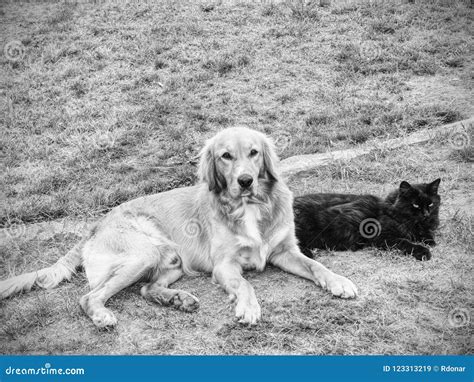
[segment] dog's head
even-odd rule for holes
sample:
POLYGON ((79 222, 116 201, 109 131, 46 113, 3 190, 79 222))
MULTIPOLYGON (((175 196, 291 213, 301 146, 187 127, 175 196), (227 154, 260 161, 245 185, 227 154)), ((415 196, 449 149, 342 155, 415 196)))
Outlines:
POLYGON ((274 182, 278 180, 278 175, 275 170, 275 164, 277 160, 273 143, 262 133, 243 127, 234 127, 221 131, 207 142, 200 155, 199 174, 200 180, 207 183, 210 190, 216 193, 227 192, 229 196, 235 199, 243 197, 250 197, 258 194, 260 181, 264 180, 274 182))

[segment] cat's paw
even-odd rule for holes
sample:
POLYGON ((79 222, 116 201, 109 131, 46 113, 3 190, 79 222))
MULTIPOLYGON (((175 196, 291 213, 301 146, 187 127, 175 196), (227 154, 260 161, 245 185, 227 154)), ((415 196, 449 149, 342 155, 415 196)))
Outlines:
POLYGON ((425 244, 432 247, 436 246, 436 243, 434 239, 430 238, 431 239, 426 239, 422 242, 425 244))
POLYGON ((430 260, 432 255, 429 249, 421 245, 417 245, 413 247, 412 255, 418 260, 423 261, 425 261, 430 260))

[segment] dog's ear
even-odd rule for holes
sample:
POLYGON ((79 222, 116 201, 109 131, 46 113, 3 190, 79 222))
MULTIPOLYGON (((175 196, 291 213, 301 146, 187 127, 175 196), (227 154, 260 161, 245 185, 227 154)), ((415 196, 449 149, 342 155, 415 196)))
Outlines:
POLYGON ((209 190, 218 193, 220 193, 226 186, 225 178, 221 176, 218 172, 216 165, 215 160, 213 149, 213 140, 211 139, 207 141, 207 142, 202 150, 201 149, 198 171, 199 180, 208 184, 209 190))
POLYGON ((263 168, 259 175, 262 177, 266 175, 270 180, 275 181, 279 181, 279 175, 276 170, 276 165, 278 161, 278 157, 277 157, 274 143, 267 137, 263 136, 263 168))

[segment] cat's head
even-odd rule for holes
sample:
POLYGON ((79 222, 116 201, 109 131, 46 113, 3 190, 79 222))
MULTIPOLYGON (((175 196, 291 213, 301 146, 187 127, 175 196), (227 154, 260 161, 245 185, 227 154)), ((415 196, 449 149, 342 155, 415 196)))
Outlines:
POLYGON ((399 188, 398 197, 396 203, 396 208, 401 208, 406 212, 410 211, 410 213, 420 219, 425 219, 439 212, 440 198, 438 194, 438 188, 440 183, 440 179, 437 179, 430 183, 411 185, 407 181, 402 181, 399 188))

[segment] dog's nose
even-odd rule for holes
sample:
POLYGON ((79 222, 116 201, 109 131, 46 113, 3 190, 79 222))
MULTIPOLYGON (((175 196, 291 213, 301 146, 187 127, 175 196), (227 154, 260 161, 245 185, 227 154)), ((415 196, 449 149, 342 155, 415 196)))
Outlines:
POLYGON ((249 175, 241 175, 238 179, 238 181, 239 185, 243 188, 248 188, 252 185, 253 181, 253 178, 249 175))

